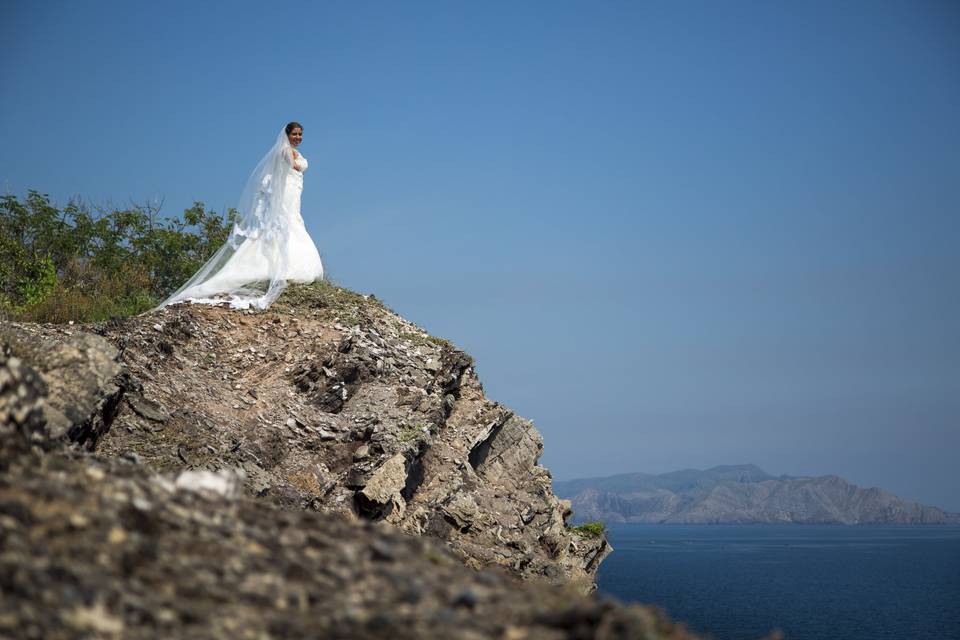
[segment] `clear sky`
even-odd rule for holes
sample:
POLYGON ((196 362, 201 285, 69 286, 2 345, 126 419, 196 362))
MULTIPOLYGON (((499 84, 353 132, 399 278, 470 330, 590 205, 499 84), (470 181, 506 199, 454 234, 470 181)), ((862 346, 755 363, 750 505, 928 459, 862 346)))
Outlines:
POLYGON ((234 205, 250 171, 288 119, 305 124, 304 155, 309 159, 302 213, 332 277, 340 284, 375 294, 397 311, 472 353, 488 394, 533 420, 547 440, 543 462, 559 478, 752 462, 773 473, 835 475, 960 511, 960 4, 954 0, 563 2, 21 2, 0 2, 0 190, 20 194, 36 188, 63 205, 72 196, 120 205, 161 198, 172 215, 199 199, 218 211, 234 205))

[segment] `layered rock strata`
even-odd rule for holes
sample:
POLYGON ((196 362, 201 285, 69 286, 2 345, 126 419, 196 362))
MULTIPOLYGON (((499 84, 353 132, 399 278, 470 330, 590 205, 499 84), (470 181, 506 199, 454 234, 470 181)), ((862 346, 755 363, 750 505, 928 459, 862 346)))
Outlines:
POLYGON ((122 401, 105 400, 104 411, 116 415, 109 431, 94 420, 71 437, 103 456, 133 459, 157 471, 240 469, 245 473, 245 488, 250 494, 287 508, 340 513, 366 520, 385 522, 407 532, 441 540, 471 567, 503 566, 518 577, 576 585, 581 591, 591 591, 597 566, 610 550, 605 538, 583 535, 566 526, 571 506, 553 495, 550 473, 538 463, 544 441, 530 422, 486 397, 470 357, 446 341, 432 337, 370 297, 323 284, 291 288, 269 312, 250 313, 199 305, 178 305, 154 314, 88 327, 22 325, 34 344, 79 344, 98 333, 116 348, 119 371, 107 370, 109 383, 78 371, 77 378, 125 390, 122 401))
MULTIPOLYGON (((132 451, 115 458, 89 452, 93 442, 104 443, 120 425, 117 407, 142 401, 136 385, 117 383, 116 349, 96 336, 73 334, 60 341, 30 341, 31 333, 0 329, 0 637, 53 640, 72 638, 202 638, 449 639, 682 638, 692 637, 654 610, 586 597, 567 587, 517 581, 505 567, 471 570, 446 546, 427 536, 410 536, 387 524, 347 515, 278 507, 269 501, 246 495, 243 470, 184 469, 188 463, 172 464, 168 473, 159 473, 132 451)), ((150 404, 143 413, 161 419, 160 405, 150 404)), ((382 498, 371 488, 371 501, 382 498)))

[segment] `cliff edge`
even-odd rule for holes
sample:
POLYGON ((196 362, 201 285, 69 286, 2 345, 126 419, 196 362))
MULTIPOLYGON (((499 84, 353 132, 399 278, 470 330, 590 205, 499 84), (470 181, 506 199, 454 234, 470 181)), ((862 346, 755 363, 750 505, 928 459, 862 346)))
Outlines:
MULTIPOLYGON (((71 429, 70 439, 101 456, 131 460, 158 472, 241 470, 246 493, 288 509, 339 513, 365 521, 383 521, 410 533, 440 540, 472 567, 503 566, 519 578, 576 585, 582 592, 592 591, 597 566, 611 550, 603 536, 591 537, 569 528, 570 504, 553 495, 550 472, 538 464, 544 442, 532 423, 485 396, 471 357, 445 340, 433 337, 371 297, 323 283, 290 287, 270 310, 255 313, 202 305, 176 305, 147 315, 88 326, 10 324, 22 349, 37 349, 40 360, 58 344, 101 336, 117 349, 116 368, 105 381, 81 371, 76 374, 90 385, 112 384, 120 388, 109 429, 103 420, 71 429)), ((67 419, 53 417, 50 428, 65 431, 67 419)))
MULTIPOLYGON (((309 494, 302 490, 259 498, 249 495, 251 477, 241 468, 212 470, 181 461, 160 472, 131 449, 116 458, 87 450, 108 441, 115 430, 136 429, 119 421, 129 410, 162 430, 186 404, 165 408, 143 394, 147 389, 121 362, 120 352, 106 340, 83 329, 0 326, 0 636, 30 640, 174 638, 272 639, 476 639, 553 640, 564 638, 679 640, 693 637, 653 609, 585 596, 568 587, 516 579, 506 564, 473 571, 460 562, 464 552, 425 535, 410 535, 367 516, 278 506, 309 494)), ((192 449, 177 443, 172 455, 189 460, 192 449)), ((242 441, 228 448, 237 455, 245 446, 242 441)))

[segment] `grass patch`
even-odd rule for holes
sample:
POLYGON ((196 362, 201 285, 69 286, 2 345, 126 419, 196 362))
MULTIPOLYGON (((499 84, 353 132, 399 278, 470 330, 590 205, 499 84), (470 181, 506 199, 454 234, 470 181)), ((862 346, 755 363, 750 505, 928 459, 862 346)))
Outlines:
POLYGON ((0 319, 27 322, 64 324, 73 321, 79 323, 92 323, 104 321, 114 318, 123 318, 137 315, 152 308, 156 303, 153 299, 145 297, 141 299, 110 299, 98 296, 90 296, 80 292, 64 291, 38 304, 19 310, 0 311, 0 319))
POLYGON ((409 425, 405 424, 401 425, 401 429, 398 435, 399 441, 404 443, 412 441, 423 434, 423 426, 418 424, 416 425, 409 425))
POLYGON ((423 334, 407 332, 399 332, 399 339, 412 342, 416 346, 421 346, 432 345, 441 348, 449 347, 452 348, 452 344, 447 340, 443 338, 434 336, 427 334, 423 334))
POLYGON ((568 527, 568 530, 574 533, 581 535, 582 537, 595 538, 599 537, 605 534, 605 524, 599 521, 590 522, 575 526, 568 527))
POLYGON ((382 303, 372 294, 366 296, 335 284, 327 280, 304 284, 293 283, 288 286, 270 309, 282 313, 295 313, 299 310, 308 309, 318 310, 328 317, 338 317, 341 323, 347 325, 361 324, 363 310, 372 307, 383 307, 382 303))

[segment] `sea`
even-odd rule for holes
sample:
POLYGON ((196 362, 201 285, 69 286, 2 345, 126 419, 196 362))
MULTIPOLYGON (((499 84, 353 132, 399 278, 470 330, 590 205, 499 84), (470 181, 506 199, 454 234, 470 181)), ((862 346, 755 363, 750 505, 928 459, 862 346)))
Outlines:
POLYGON ((960 525, 901 526, 893 525, 674 525, 608 524, 608 538, 615 550, 601 565, 598 575, 598 591, 624 601, 658 605, 674 620, 703 635, 724 640, 757 639, 778 629, 786 640, 863 640, 960 639, 960 525))

